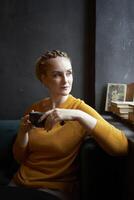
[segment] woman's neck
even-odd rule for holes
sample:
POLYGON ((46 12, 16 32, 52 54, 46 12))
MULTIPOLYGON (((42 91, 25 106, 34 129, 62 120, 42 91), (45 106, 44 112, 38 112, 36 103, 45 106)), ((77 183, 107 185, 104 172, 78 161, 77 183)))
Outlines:
POLYGON ((60 96, 56 97, 52 96, 50 97, 52 102, 52 106, 53 108, 58 107, 58 106, 66 101, 69 95, 65 95, 67 96, 62 96, 58 97, 60 96))

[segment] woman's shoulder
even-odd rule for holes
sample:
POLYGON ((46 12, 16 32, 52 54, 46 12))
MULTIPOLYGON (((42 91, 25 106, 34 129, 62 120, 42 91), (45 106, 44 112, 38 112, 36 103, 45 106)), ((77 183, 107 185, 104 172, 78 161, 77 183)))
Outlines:
POLYGON ((48 97, 45 98, 37 101, 32 104, 26 109, 25 114, 27 114, 33 110, 35 111, 44 112, 47 110, 48 110, 48 106, 50 105, 50 98, 48 97))
POLYGON ((93 108, 82 99, 80 98, 78 98, 71 96, 72 100, 72 104, 74 109, 78 109, 82 110, 86 112, 93 113, 97 113, 95 109, 93 108))
POLYGON ((94 108, 92 107, 83 100, 82 100, 78 98, 76 98, 75 102, 76 100, 75 106, 76 104, 76 109, 78 109, 83 111, 89 114, 97 119, 103 119, 99 112, 94 108))
POLYGON ((74 95, 69 95, 69 97, 67 101, 68 105, 68 107, 69 107, 73 109, 78 109, 79 108, 81 104, 85 104, 85 103, 82 99, 72 96, 74 95))

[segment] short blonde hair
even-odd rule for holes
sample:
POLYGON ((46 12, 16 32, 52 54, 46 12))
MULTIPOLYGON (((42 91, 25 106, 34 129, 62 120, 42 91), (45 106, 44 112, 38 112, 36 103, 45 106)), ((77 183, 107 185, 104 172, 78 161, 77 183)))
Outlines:
POLYGON ((35 69, 36 76, 41 82, 41 75, 44 74, 46 69, 45 70, 46 66, 46 61, 47 61, 52 58, 60 57, 64 57, 69 59, 70 61, 70 59, 66 52, 64 52, 57 50, 53 50, 51 51, 47 51, 42 54, 37 60, 36 62, 35 69))

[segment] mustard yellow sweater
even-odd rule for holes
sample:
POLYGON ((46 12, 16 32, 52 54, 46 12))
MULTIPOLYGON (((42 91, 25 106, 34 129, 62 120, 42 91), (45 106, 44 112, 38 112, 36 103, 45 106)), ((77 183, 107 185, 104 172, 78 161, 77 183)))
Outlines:
MULTIPOLYGON (((25 157, 19 169, 15 175, 13 179, 17 184, 29 187, 41 188, 58 189, 65 191, 70 191, 74 182, 77 180, 76 176, 77 166, 75 160, 76 156, 78 155, 79 149, 86 135, 85 129, 76 121, 67 121, 62 127, 58 122, 52 130, 48 132, 42 128, 35 128, 30 131, 29 136, 29 143, 24 155, 20 152, 23 152, 21 148, 14 143, 14 156, 18 161, 21 160, 21 157, 25 157)), ((86 104, 82 100, 74 98, 71 94, 68 98, 64 103, 59 106, 59 108, 72 109, 79 109, 91 115, 97 119, 97 123, 95 127, 92 131, 92 135, 100 134, 104 133, 111 132, 111 140, 117 137, 120 142, 118 147, 121 148, 121 144, 123 144, 126 142, 126 138, 122 132, 111 125, 107 122, 92 108, 86 104)), ((46 110, 50 109, 50 99, 44 99, 32 105, 27 111, 27 113, 32 110, 45 112, 46 110)))

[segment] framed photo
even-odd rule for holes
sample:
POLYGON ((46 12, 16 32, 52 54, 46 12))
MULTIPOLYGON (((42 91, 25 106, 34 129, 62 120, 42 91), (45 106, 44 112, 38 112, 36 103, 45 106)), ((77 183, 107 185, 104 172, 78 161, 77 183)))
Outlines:
POLYGON ((105 105, 105 111, 110 111, 111 100, 112 101, 125 101, 126 98, 127 84, 117 83, 108 83, 107 86, 106 100, 105 105))

